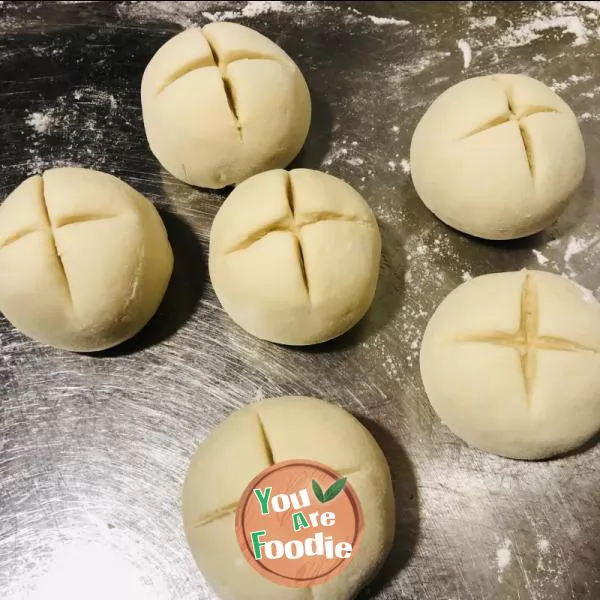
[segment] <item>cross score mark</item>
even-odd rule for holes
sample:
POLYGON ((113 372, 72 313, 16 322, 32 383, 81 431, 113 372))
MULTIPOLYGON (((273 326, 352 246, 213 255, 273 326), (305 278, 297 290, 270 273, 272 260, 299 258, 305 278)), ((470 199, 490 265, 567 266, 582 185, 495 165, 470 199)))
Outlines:
POLYGON ((522 287, 520 305, 520 321, 518 330, 513 334, 499 332, 495 333, 460 336, 458 341, 490 344, 515 349, 519 354, 527 404, 531 406, 531 398, 535 374, 538 350, 577 352, 590 352, 599 353, 596 349, 574 342, 565 338, 539 335, 539 304, 537 295, 531 275, 527 275, 522 287))
POLYGON ((298 253, 299 264, 306 293, 310 300, 310 291, 309 278, 306 267, 302 242, 302 228, 318 223, 330 221, 346 221, 371 226, 370 222, 353 215, 348 215, 327 211, 317 211, 300 215, 296 212, 292 177, 286 171, 286 193, 288 205, 287 215, 275 222, 257 230, 231 248, 226 254, 237 252, 247 248, 273 232, 286 232, 294 236, 298 253))
POLYGON ((535 114, 546 113, 559 113, 559 111, 551 107, 540 105, 533 105, 521 110, 515 108, 510 88, 499 82, 496 78, 492 79, 497 82, 501 87, 507 102, 507 111, 503 114, 479 126, 460 138, 465 139, 498 126, 512 121, 517 124, 522 142, 528 162, 528 168, 533 178, 534 175, 534 168, 533 151, 531 143, 530 135, 525 126, 525 119, 535 114))

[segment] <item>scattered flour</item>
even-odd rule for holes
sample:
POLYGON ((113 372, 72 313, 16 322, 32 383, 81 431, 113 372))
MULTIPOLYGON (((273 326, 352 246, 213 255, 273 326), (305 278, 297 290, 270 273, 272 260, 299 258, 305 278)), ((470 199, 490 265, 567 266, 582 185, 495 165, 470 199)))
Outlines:
POLYGON ((410 25, 410 22, 406 20, 402 20, 390 17, 381 17, 370 15, 365 16, 375 24, 380 25, 399 25, 401 26, 410 25))
POLYGON ((463 70, 468 69, 471 63, 472 57, 472 52, 471 47, 469 43, 463 39, 461 39, 456 42, 458 47, 461 51, 463 55, 463 70))
POLYGON ((486 17, 480 18, 471 17, 469 20, 471 29, 479 29, 493 27, 497 24, 497 16, 486 16, 486 17))
POLYGON ((589 249, 592 245, 598 241, 598 237, 596 236, 591 239, 584 239, 571 236, 565 250, 564 257, 564 261, 567 263, 575 256, 589 249))
POLYGON ((265 395, 263 389, 259 387, 256 391, 254 396, 251 401, 252 402, 258 402, 264 399, 265 395))
POLYGON ((463 271, 461 275, 461 277, 464 283, 465 282, 470 280, 473 278, 470 272, 468 271, 463 271))
POLYGON ((548 552, 550 547, 550 542, 546 539, 539 539, 537 543, 537 547, 540 552, 544 554, 548 552))
POLYGON ((400 163, 401 168, 405 175, 406 174, 410 174, 411 170, 409 159, 403 158, 400 163))
POLYGON ((49 133, 54 123, 53 113, 55 112, 53 108, 48 110, 37 112, 29 113, 25 119, 25 123, 34 129, 35 132, 39 134, 45 134, 49 133))
POLYGON ((543 255, 541 251, 534 249, 533 248, 533 253, 536 257, 537 261, 540 265, 544 265, 548 263, 549 259, 545 256, 543 255))
POLYGON ((589 38, 587 29, 581 17, 577 15, 561 16, 543 16, 539 11, 532 20, 528 21, 521 25, 509 30, 499 38, 500 45, 507 48, 516 47, 527 45, 540 38, 544 32, 555 30, 562 30, 562 32, 572 34, 575 38, 573 42, 574 46, 582 45, 587 43, 589 38))
POLYGON ((502 583, 504 571, 510 564, 512 557, 511 546, 512 548, 512 542, 507 538, 500 547, 496 550, 496 557, 498 576, 498 581, 502 583))
POLYGON ((391 129, 394 133, 398 133, 400 131, 400 127, 397 125, 393 125, 391 129))
POLYGON ((566 79, 562 81, 553 80, 549 87, 555 92, 559 92, 564 90, 574 85, 584 82, 588 81, 593 78, 593 74, 589 74, 579 75, 573 74, 566 79))
POLYGON ((249 18, 272 12, 287 12, 292 10, 292 6, 281 1, 250 1, 241 11, 241 15, 249 18))
POLYGON ((597 304, 597 301, 592 291, 580 285, 575 282, 572 282, 578 287, 585 302, 589 303, 590 304, 597 304))

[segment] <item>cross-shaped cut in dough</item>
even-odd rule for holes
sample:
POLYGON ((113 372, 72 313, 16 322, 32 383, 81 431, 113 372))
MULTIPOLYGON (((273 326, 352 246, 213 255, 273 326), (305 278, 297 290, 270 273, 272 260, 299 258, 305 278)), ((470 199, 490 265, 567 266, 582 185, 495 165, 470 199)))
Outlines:
POLYGON ((209 67, 215 67, 219 70, 223 87, 230 111, 241 139, 242 129, 239 119, 235 93, 228 72, 229 65, 242 60, 269 60, 282 63, 284 62, 281 57, 274 54, 249 50, 241 52, 228 52, 226 57, 222 56, 217 43, 209 31, 203 30, 202 35, 206 41, 210 54, 190 60, 185 64, 170 74, 157 89, 156 93, 159 94, 179 79, 191 72, 209 67))
POLYGON ((0 244, 0 252, 19 241, 36 233, 47 233, 54 249, 55 260, 62 277, 68 297, 73 302, 69 281, 61 253, 55 235, 56 231, 63 228, 93 221, 100 221, 118 218, 119 214, 104 214, 85 212, 78 213, 56 219, 52 219, 44 191, 44 176, 39 177, 40 182, 35 201, 38 206, 34 209, 38 215, 38 224, 21 227, 3 240, 0 244))
POLYGON ((565 338, 544 336, 539 336, 539 306, 537 294, 531 275, 527 275, 523 284, 521 292, 520 311, 520 321, 518 330, 511 334, 502 332, 494 333, 488 333, 460 336, 457 341, 482 343, 508 347, 517 351, 520 358, 522 375, 527 403, 531 406, 531 398, 535 376, 537 352, 541 350, 576 352, 598 352, 594 349, 565 338))
POLYGON ((288 172, 285 172, 286 178, 286 190, 288 205, 287 214, 282 218, 255 231, 250 234, 227 251, 228 254, 244 250, 273 232, 287 232, 295 238, 301 272, 307 294, 310 299, 310 285, 303 248, 302 233, 303 228, 319 223, 330 221, 340 221, 353 222, 370 226, 370 222, 357 216, 327 211, 315 211, 299 213, 295 208, 293 179, 288 172))
POLYGON ((526 126, 526 119, 536 114, 545 113, 560 113, 557 109, 548 106, 538 105, 531 105, 521 108, 516 107, 513 98, 513 93, 509 86, 495 78, 491 78, 501 87, 504 94, 506 96, 507 108, 506 112, 486 122, 467 133, 460 139, 465 139, 503 124, 514 122, 518 127, 520 135, 528 162, 528 167, 533 177, 534 175, 534 162, 533 151, 529 132, 526 126))

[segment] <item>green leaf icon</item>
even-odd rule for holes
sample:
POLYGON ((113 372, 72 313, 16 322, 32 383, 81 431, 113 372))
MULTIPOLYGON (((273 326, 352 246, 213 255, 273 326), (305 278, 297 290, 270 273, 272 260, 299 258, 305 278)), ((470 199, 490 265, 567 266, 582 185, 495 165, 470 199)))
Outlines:
POLYGON ((319 502, 323 503, 325 502, 324 495, 323 491, 318 482, 314 480, 312 480, 312 488, 315 495, 319 502))
POLYGON ((332 500, 340 494, 344 487, 347 481, 347 477, 343 477, 332 484, 326 491, 324 495, 324 501, 328 502, 332 500))
POLYGON ((334 482, 324 493, 317 481, 313 480, 312 483, 312 487, 316 497, 321 503, 325 503, 331 501, 340 494, 344 487, 348 477, 344 477, 334 482))

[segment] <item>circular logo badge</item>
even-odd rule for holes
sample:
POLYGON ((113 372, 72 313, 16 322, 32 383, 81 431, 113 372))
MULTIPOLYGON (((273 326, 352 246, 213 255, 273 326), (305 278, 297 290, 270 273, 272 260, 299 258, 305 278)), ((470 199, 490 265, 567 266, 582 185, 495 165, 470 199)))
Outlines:
POLYGON ((293 587, 308 587, 325 582, 342 572, 349 564, 357 552, 362 536, 364 522, 359 500, 347 479, 323 464, 306 460, 292 460, 275 464, 266 469, 250 482, 242 496, 236 515, 236 535, 244 556, 256 571, 275 583, 293 587))

